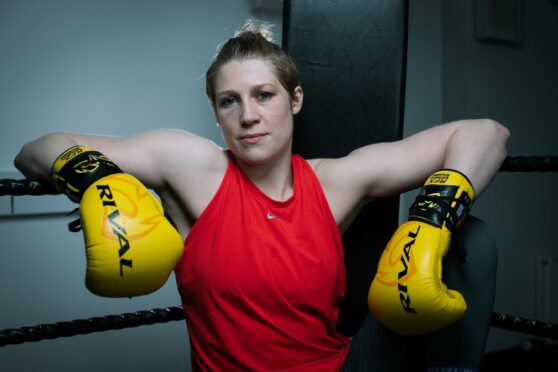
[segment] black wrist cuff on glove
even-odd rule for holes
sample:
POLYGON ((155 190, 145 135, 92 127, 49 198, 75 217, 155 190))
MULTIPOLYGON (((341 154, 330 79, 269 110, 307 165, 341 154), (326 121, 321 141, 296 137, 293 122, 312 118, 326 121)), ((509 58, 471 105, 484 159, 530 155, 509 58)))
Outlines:
POLYGON ((79 202, 84 192, 91 184, 100 179, 109 175, 123 172, 115 163, 99 152, 80 146, 74 146, 66 151, 58 157, 53 166, 53 178, 55 186, 60 192, 66 194, 73 202, 79 202))
POLYGON ((468 214, 473 203, 474 199, 474 191, 472 185, 465 175, 455 170, 442 170, 433 174, 427 181, 409 210, 409 220, 421 221, 442 229, 444 225, 451 233, 457 227, 468 214))

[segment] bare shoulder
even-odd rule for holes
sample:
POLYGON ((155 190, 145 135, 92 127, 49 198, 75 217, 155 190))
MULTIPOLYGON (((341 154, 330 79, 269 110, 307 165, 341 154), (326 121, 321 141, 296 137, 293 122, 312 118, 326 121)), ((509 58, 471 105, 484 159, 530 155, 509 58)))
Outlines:
POLYGON ((341 231, 345 230, 361 207, 369 200, 365 195, 364 188, 358 185, 355 181, 355 175, 359 172, 352 164, 352 158, 343 157, 341 158, 331 158, 309 159, 308 162, 318 178, 335 220, 341 231))
POLYGON ((131 136, 123 137, 99 136, 71 134, 75 142, 89 147, 101 152, 110 158, 126 172, 134 175, 151 186, 157 186, 158 180, 164 180, 166 175, 174 173, 176 166, 180 166, 183 171, 195 170, 199 171, 207 167, 219 167, 226 163, 226 157, 218 146, 210 140, 186 131, 175 129, 158 129, 131 136))
POLYGON ((150 138, 145 142, 145 146, 153 146, 153 149, 144 149, 154 157, 155 163, 151 166, 157 169, 163 182, 158 188, 171 188, 180 193, 187 193, 194 192, 193 198, 199 196, 197 190, 212 189, 212 185, 218 184, 225 172, 228 164, 228 159, 225 151, 213 142, 203 137, 181 130, 168 129, 170 130, 159 130, 145 135, 150 138))
POLYGON ((309 159, 308 162, 318 177, 323 188, 327 191, 347 192, 362 198, 370 194, 370 188, 374 186, 374 180, 380 179, 379 175, 382 173, 382 164, 385 163, 385 159, 382 155, 382 150, 386 148, 383 144, 375 144, 357 149, 345 156, 338 158, 329 158, 309 159))
POLYGON ((196 220, 207 206, 219 188, 228 165, 228 158, 224 150, 213 142, 207 139, 188 132, 177 130, 160 130, 146 135, 150 138, 146 142, 146 146, 155 146, 151 149, 146 149, 148 153, 154 154, 155 162, 151 167, 158 168, 159 178, 153 181, 154 185, 153 189, 157 191, 165 205, 165 210, 170 214, 181 233, 184 237, 196 220))
POLYGON ((165 129, 145 134, 152 138, 147 142, 152 144, 157 147, 151 151, 161 162, 160 166, 165 168, 167 164, 173 168, 177 166, 184 172, 210 172, 224 170, 228 163, 226 155, 222 149, 212 141, 208 139, 183 130, 169 129, 165 129))
POLYGON ((228 163, 227 154, 217 145, 208 139, 183 130, 173 129, 158 129, 128 137, 97 137, 85 136, 76 138, 76 140, 100 151, 107 155, 126 172, 136 176, 140 181, 160 195, 165 203, 173 212, 175 219, 179 220, 194 219, 199 215, 216 191, 226 170, 228 163))
POLYGON ((395 154, 400 152, 396 143, 377 143, 358 148, 345 156, 338 158, 312 159, 308 161, 318 178, 325 194, 333 214, 339 226, 343 230, 350 222, 363 205, 374 199, 397 193, 399 189, 392 187, 386 187, 386 180, 391 180, 397 177, 393 174, 395 154))

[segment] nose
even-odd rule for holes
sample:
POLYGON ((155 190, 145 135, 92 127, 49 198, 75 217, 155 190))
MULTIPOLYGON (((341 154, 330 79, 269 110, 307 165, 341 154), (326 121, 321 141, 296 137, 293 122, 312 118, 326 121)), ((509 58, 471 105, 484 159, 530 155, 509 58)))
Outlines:
POLYGON ((259 117, 255 103, 249 100, 245 100, 242 105, 242 110, 240 120, 242 126, 250 126, 255 124, 259 122, 259 117))

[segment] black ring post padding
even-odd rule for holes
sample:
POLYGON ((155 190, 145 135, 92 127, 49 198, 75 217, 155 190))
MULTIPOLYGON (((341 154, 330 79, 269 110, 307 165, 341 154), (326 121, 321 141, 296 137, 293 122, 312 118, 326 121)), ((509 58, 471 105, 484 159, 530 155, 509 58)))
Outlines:
POLYGON ((516 157, 507 157, 501 166, 500 171, 513 172, 558 172, 558 156, 518 156, 516 157))
MULTIPOLYGON (((184 320, 184 315, 182 306, 154 309, 116 315, 101 316, 92 318, 32 326, 15 329, 0 330, 0 347, 57 338, 68 337, 112 330, 116 330, 160 323, 184 320)), ((493 312, 491 322, 492 327, 518 332, 551 339, 558 340, 558 325, 524 318, 519 316, 515 316, 493 312)))
MULTIPOLYGON (((339 158, 360 147, 374 143, 394 141, 402 138, 403 124, 406 58, 408 0, 346 0, 341 3, 319 0, 284 0, 282 45, 293 58, 299 72, 304 98, 302 109, 294 118, 293 152, 307 159, 318 158, 339 158)), ((392 197, 375 201, 363 207, 343 236, 346 273, 346 294, 341 304, 337 329, 348 336, 354 334, 368 313, 367 295, 380 250, 369 247, 384 247, 398 223, 399 197, 392 197)))
POLYGON ((491 320, 491 325, 492 327, 504 329, 509 331, 518 332, 551 339, 558 340, 558 325, 556 324, 529 319, 515 315, 511 315, 493 312, 491 320))
POLYGON ((173 307, 147 310, 117 315, 111 315, 78 320, 18 328, 19 329, 7 329, 0 331, 0 347, 8 345, 19 344, 27 342, 33 342, 64 337, 69 337, 97 332, 102 332, 112 330, 117 330, 173 321, 184 320, 183 308, 181 307, 173 307))
POLYGON ((0 179, 0 196, 9 195, 19 196, 26 195, 57 195, 61 193, 51 185, 43 183, 43 182, 26 179, 17 180, 13 179, 0 179))

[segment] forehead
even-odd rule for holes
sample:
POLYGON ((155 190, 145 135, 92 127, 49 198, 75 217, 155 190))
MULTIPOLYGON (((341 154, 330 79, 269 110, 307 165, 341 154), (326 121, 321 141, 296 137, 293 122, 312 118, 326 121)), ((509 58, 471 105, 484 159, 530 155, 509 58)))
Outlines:
POLYGON ((269 84, 280 85, 276 76, 275 71, 271 63, 262 59, 248 59, 244 60, 233 60, 221 66, 216 79, 216 92, 227 90, 236 90, 257 85, 269 84))

